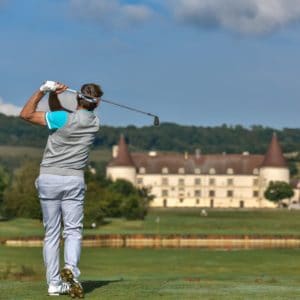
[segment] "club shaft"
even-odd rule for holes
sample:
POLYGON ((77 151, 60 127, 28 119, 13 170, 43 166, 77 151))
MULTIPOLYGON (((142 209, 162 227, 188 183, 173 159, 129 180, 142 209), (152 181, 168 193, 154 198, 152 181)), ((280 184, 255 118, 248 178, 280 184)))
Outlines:
MULTIPOLYGON (((130 107, 126 105, 117 103, 113 101, 104 99, 101 98, 101 101, 107 103, 124 108, 128 110, 129 110, 144 114, 149 116, 156 117, 156 115, 146 112, 140 110, 135 108, 130 107)), ((72 89, 68 89, 66 90, 72 93, 79 94, 81 93, 77 91, 72 89)))

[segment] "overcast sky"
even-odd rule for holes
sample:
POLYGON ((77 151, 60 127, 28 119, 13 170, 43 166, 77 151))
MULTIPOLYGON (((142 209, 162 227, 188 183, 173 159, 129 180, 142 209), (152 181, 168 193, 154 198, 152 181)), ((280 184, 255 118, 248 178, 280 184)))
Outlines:
MULTIPOLYGON (((160 115, 161 121, 189 125, 215 126, 223 124, 248 126, 259 124, 278 128, 287 127, 298 128, 300 121, 300 25, 300 0, 156 0, 134 1, 110 0, 0 0, 0 30, 1 46, 0 65, 1 69, 0 92, 0 112, 15 113, 44 80, 57 80, 77 89, 85 82, 95 82, 101 84, 105 93, 103 97, 160 115)), ((151 124, 151 118, 122 110, 103 103, 99 112, 103 124, 118 126, 131 124, 139 126, 151 124)))

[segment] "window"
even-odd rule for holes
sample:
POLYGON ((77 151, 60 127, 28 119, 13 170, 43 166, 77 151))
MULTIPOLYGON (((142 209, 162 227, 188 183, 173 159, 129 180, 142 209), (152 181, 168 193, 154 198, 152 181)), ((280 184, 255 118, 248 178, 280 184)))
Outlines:
POLYGON ((210 198, 211 197, 215 197, 215 191, 214 190, 210 190, 209 193, 210 198))
POLYGON ((210 201, 210 207, 213 208, 214 206, 214 200, 212 198, 210 201))
POLYGON ((201 169, 199 168, 195 168, 195 174, 200 174, 201 173, 201 169))
POLYGON ((179 168, 178 171, 179 174, 184 174, 185 172, 184 168, 179 168))
POLYGON ((228 168, 227 170, 227 174, 234 174, 234 170, 232 168, 228 168))
POLYGON ((245 204, 243 200, 241 200, 240 203, 240 208, 244 208, 245 206, 245 204))
POLYGON ((198 199, 196 199, 196 203, 197 205, 200 204, 200 200, 198 199))
POLYGON ((201 190, 195 190, 194 192, 194 196, 197 197, 201 197, 201 190))
POLYGON ((209 170, 209 174, 216 174, 216 172, 214 168, 212 168, 209 170))
POLYGON ((256 186, 258 185, 258 179, 256 178, 257 179, 253 179, 253 185, 256 186))
POLYGON ((183 203, 185 201, 183 200, 185 199, 181 198, 179 199, 180 203, 183 203))
POLYGON ((162 179, 162 185, 168 185, 168 178, 164 177, 162 179))
POLYGON ((227 193, 227 197, 233 197, 233 193, 234 194, 232 190, 228 190, 227 193))
POLYGON ((141 174, 142 174, 146 173, 146 169, 144 167, 140 167, 139 172, 141 174))
POLYGON ((143 183, 143 178, 137 178, 137 183, 138 185, 142 185, 143 183))
POLYGON ((194 183, 196 185, 200 185, 201 183, 201 179, 199 178, 195 178, 194 183))
POLYGON ((259 191, 253 191, 253 197, 259 197, 259 191))
POLYGON ((162 190, 162 197, 167 197, 168 195, 168 190, 162 190))
POLYGON ((181 186, 185 185, 184 184, 184 179, 179 179, 178 181, 178 185, 181 186))
POLYGON ((163 168, 162 169, 162 173, 164 174, 168 174, 168 169, 169 168, 165 167, 163 168))
POLYGON ((234 182, 232 178, 228 178, 230 179, 227 179, 227 184, 228 186, 232 186, 234 183, 234 182))
POLYGON ((209 185, 215 185, 215 179, 214 178, 210 178, 209 181, 209 185))

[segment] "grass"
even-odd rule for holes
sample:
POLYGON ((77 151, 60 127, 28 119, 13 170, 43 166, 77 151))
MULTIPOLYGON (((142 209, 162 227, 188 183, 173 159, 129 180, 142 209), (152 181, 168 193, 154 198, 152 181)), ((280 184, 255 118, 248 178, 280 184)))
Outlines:
MULTIPOLYGON (((220 299, 224 300, 247 299, 300 299, 300 263, 299 258, 300 250, 262 250, 240 251, 213 251, 194 249, 139 249, 115 249, 85 248, 82 253, 81 266, 83 284, 86 291, 86 299, 122 299, 126 300, 139 299, 220 299)), ((6 265, 10 265, 11 274, 0 281, 1 299, 20 299, 24 300, 47 299, 41 248, 10 248, 0 247, 0 274, 7 271, 6 265), (17 275, 14 275, 13 266, 23 266, 23 274, 21 268, 15 268, 17 275)), ((65 295, 62 299, 69 299, 65 295)))
MULTIPOLYGON (((208 210, 208 217, 200 217, 200 210, 196 209, 171 210, 157 209, 152 209, 144 221, 127 221, 123 219, 109 219, 107 224, 95 229, 85 229, 85 236, 97 234, 199 234, 222 235, 235 235, 239 234, 244 235, 290 235, 299 236, 300 218, 300 211, 276 210, 208 210)), ((42 224, 39 220, 21 219, 12 219, 14 220, 0 222, 0 238, 24 237, 33 236, 43 236, 43 231, 42 224)))

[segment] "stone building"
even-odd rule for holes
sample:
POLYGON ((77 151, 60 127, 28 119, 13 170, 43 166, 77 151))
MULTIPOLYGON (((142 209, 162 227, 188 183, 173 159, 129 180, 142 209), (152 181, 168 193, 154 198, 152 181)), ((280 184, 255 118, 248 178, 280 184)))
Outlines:
POLYGON ((211 154, 203 155, 197 150, 195 154, 163 153, 152 151, 148 153, 130 153, 124 137, 120 138, 119 144, 113 148, 113 157, 107 167, 107 176, 113 180, 120 179, 128 180, 138 187, 146 187, 155 197, 150 206, 155 207, 208 207, 231 208, 251 208, 276 207, 273 203, 264 198, 264 192, 270 181, 281 181, 290 182, 289 170, 276 134, 274 134, 266 154, 262 155, 253 155, 246 152, 242 154, 211 154))

